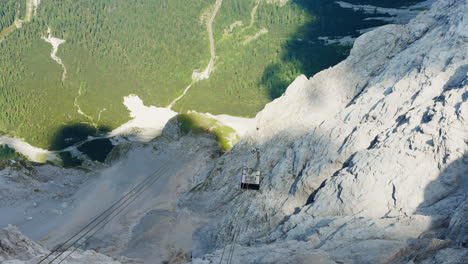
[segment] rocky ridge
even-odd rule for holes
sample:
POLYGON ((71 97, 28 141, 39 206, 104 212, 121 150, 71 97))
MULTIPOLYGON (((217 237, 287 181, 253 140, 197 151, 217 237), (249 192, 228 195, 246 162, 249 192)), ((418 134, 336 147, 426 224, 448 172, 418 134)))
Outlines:
POLYGON ((242 248, 234 252, 235 263, 272 263, 270 252, 281 249, 285 256, 295 255, 301 250, 327 256, 337 263, 380 263, 401 259, 431 261, 450 248, 452 258, 466 256, 466 224, 457 219, 466 214, 468 165, 468 148, 467 59, 464 51, 468 50, 466 23, 466 2, 454 0, 441 0, 406 25, 387 25, 367 33, 357 39, 349 57, 343 62, 308 79, 303 75, 293 82, 283 96, 267 105, 257 117, 257 128, 230 152, 220 159, 208 179, 204 192, 190 193, 183 198, 182 205, 217 218, 197 233, 198 246, 193 249, 198 261, 219 261, 225 245, 237 244, 242 248), (261 154, 262 188, 261 192, 243 192, 237 187, 241 166, 254 166, 254 155, 245 155, 253 147, 259 147, 261 154), (413 256, 417 247, 419 251, 432 250, 430 254, 421 253, 424 257, 413 256), (433 250, 434 244, 443 241, 439 250, 433 250))

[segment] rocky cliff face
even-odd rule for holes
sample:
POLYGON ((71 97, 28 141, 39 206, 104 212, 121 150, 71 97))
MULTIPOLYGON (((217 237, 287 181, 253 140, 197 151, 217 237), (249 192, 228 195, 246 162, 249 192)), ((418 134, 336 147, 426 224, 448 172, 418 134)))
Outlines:
MULTIPOLYGON (((43 256, 44 256, 50 252, 45 249, 39 244, 23 236, 17 228, 11 226, 0 231, 0 262, 6 264, 34 264, 39 262, 43 256)), ((90 250, 86 251, 78 250, 69 256, 63 263, 68 264, 101 263, 99 264, 117 264, 121 262, 115 261, 111 258, 90 250)), ((68 254, 71 250, 64 253, 68 254)), ((61 261, 60 257, 57 261, 61 261)), ((56 255, 52 255, 53 258, 56 255)))
POLYGON ((324 263, 382 263, 388 261, 434 262, 447 256, 446 262, 456 263, 467 256, 466 241, 467 225, 462 219, 467 214, 468 150, 468 108, 467 69, 468 31, 466 25, 467 4, 462 0, 440 0, 428 11, 423 13, 406 25, 388 25, 369 32, 357 39, 349 57, 343 62, 308 79, 302 76, 292 83, 284 95, 268 105, 257 116, 257 130, 253 131, 231 152, 223 156, 209 175, 202 191, 188 193, 180 204, 217 218, 196 234, 195 239, 198 245, 193 252, 198 261, 219 261, 224 250, 236 244, 232 259, 236 263, 289 263, 289 256, 303 256, 307 259, 323 259, 324 263), (253 147, 260 148, 261 158, 262 186, 259 192, 239 190, 241 166, 255 167, 255 154, 248 154, 253 147))

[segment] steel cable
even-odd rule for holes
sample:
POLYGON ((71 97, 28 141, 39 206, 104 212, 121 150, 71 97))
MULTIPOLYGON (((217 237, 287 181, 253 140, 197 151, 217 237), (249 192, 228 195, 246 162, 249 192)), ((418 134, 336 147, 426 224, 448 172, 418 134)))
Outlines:
MULTIPOLYGON (((129 191, 122 197, 103 212, 94 218, 93 220, 67 240, 58 247, 54 249, 37 263, 38 264, 42 263, 52 255, 58 251, 64 248, 65 245, 91 226, 94 225, 88 231, 69 246, 64 250, 66 251, 78 241, 85 235, 87 234, 98 225, 104 221, 108 217, 120 208, 125 202, 129 200, 147 185, 147 183, 151 182, 151 179, 160 172, 168 166, 165 162, 166 166, 160 167, 144 179, 138 184, 129 191), (96 224, 93 224, 97 221, 100 221, 96 224), (103 219, 99 220, 99 219, 105 216, 103 219)), ((60 255, 64 253, 63 252, 48 263, 51 263, 58 258, 60 255)))
MULTIPOLYGON (((158 181, 161 176, 161 174, 159 174, 154 180, 147 185, 145 185, 143 189, 129 200, 128 200, 123 203, 127 202, 129 202, 122 207, 121 207, 119 211, 115 214, 109 218, 108 218, 106 222, 105 222, 86 238, 83 242, 79 243, 77 247, 73 247, 75 248, 65 256, 61 261, 56 264, 58 264, 62 263, 65 259, 75 252, 77 249, 83 245, 93 237, 97 232, 101 230, 110 222, 122 212, 133 202, 142 194, 156 182, 158 181)), ((69 247, 62 253, 64 253, 71 247, 69 247)), ((168 171, 167 170, 167 165, 166 167, 164 172, 168 171)), ((78 242, 79 240, 75 241, 78 242)))

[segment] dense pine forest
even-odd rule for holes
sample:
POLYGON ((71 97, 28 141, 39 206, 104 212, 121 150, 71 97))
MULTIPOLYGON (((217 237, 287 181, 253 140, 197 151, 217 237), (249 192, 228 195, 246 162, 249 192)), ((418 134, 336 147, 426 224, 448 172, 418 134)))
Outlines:
MULTIPOLYGON (((122 103, 124 95, 137 94, 146 105, 167 106, 192 82, 192 71, 204 69, 210 60, 210 50, 206 22, 215 4, 215 0, 110 0, 106 1, 84 0, 43 0, 31 20, 18 29, 14 28, 15 20, 26 17, 27 0, 2 0, 0 4, 0 76, 0 130, 43 148, 56 149, 66 146, 65 141, 76 142, 70 133, 71 140, 63 137, 63 131, 80 123, 88 135, 109 131, 130 119, 128 111, 122 103), (67 69, 66 78, 62 80, 62 67, 51 58, 51 45, 41 38, 47 36, 48 27, 53 36, 66 41, 59 46, 57 54, 67 69), (57 144, 57 138, 64 141, 57 144)), ((255 115, 264 105, 284 92, 288 84, 301 74, 312 75, 343 60, 349 54, 350 46, 328 45, 317 39, 321 36, 358 36, 357 30, 382 25, 379 21, 363 20, 370 15, 340 8, 333 1, 319 0, 292 0, 283 6, 274 1, 224 0, 213 22, 213 31, 216 49, 215 67, 209 79, 195 82, 185 97, 173 107, 180 112, 191 110, 251 117, 255 115)), ((383 1, 381 5, 394 6, 395 1, 383 1)), ((374 0, 352 2, 376 4, 374 0)))

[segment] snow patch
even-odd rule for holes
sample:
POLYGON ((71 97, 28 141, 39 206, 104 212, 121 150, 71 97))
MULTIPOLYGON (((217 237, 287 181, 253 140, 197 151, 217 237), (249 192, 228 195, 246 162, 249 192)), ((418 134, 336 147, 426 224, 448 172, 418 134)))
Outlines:
POLYGON ((53 152, 43 149, 35 147, 19 139, 13 137, 5 136, 0 136, 0 145, 6 145, 11 148, 25 156, 31 161, 38 162, 42 163, 48 161, 46 160, 53 161, 58 160, 58 158, 53 152))
MULTIPOLYGON (((109 136, 136 135, 137 140, 148 141, 160 135, 163 129, 169 120, 178 114, 178 113, 170 109, 174 103, 167 107, 147 106, 144 105, 142 100, 136 95, 132 94, 124 97, 124 104, 130 112, 130 117, 133 119, 113 130, 109 136)), ((221 115, 214 115, 207 113, 206 115, 219 121, 232 128, 241 136, 245 135, 249 131, 255 130, 256 120, 254 119, 238 117, 223 114, 221 115)), ((188 86, 185 91, 189 88, 188 86)))
POLYGON ((161 134, 162 130, 170 119, 177 115, 177 112, 173 111, 169 108, 150 106, 145 106, 142 100, 136 95, 132 94, 125 97, 123 102, 124 104, 130 112, 131 120, 110 132, 110 136, 128 135, 131 134, 136 136, 138 140, 148 141, 161 134))

